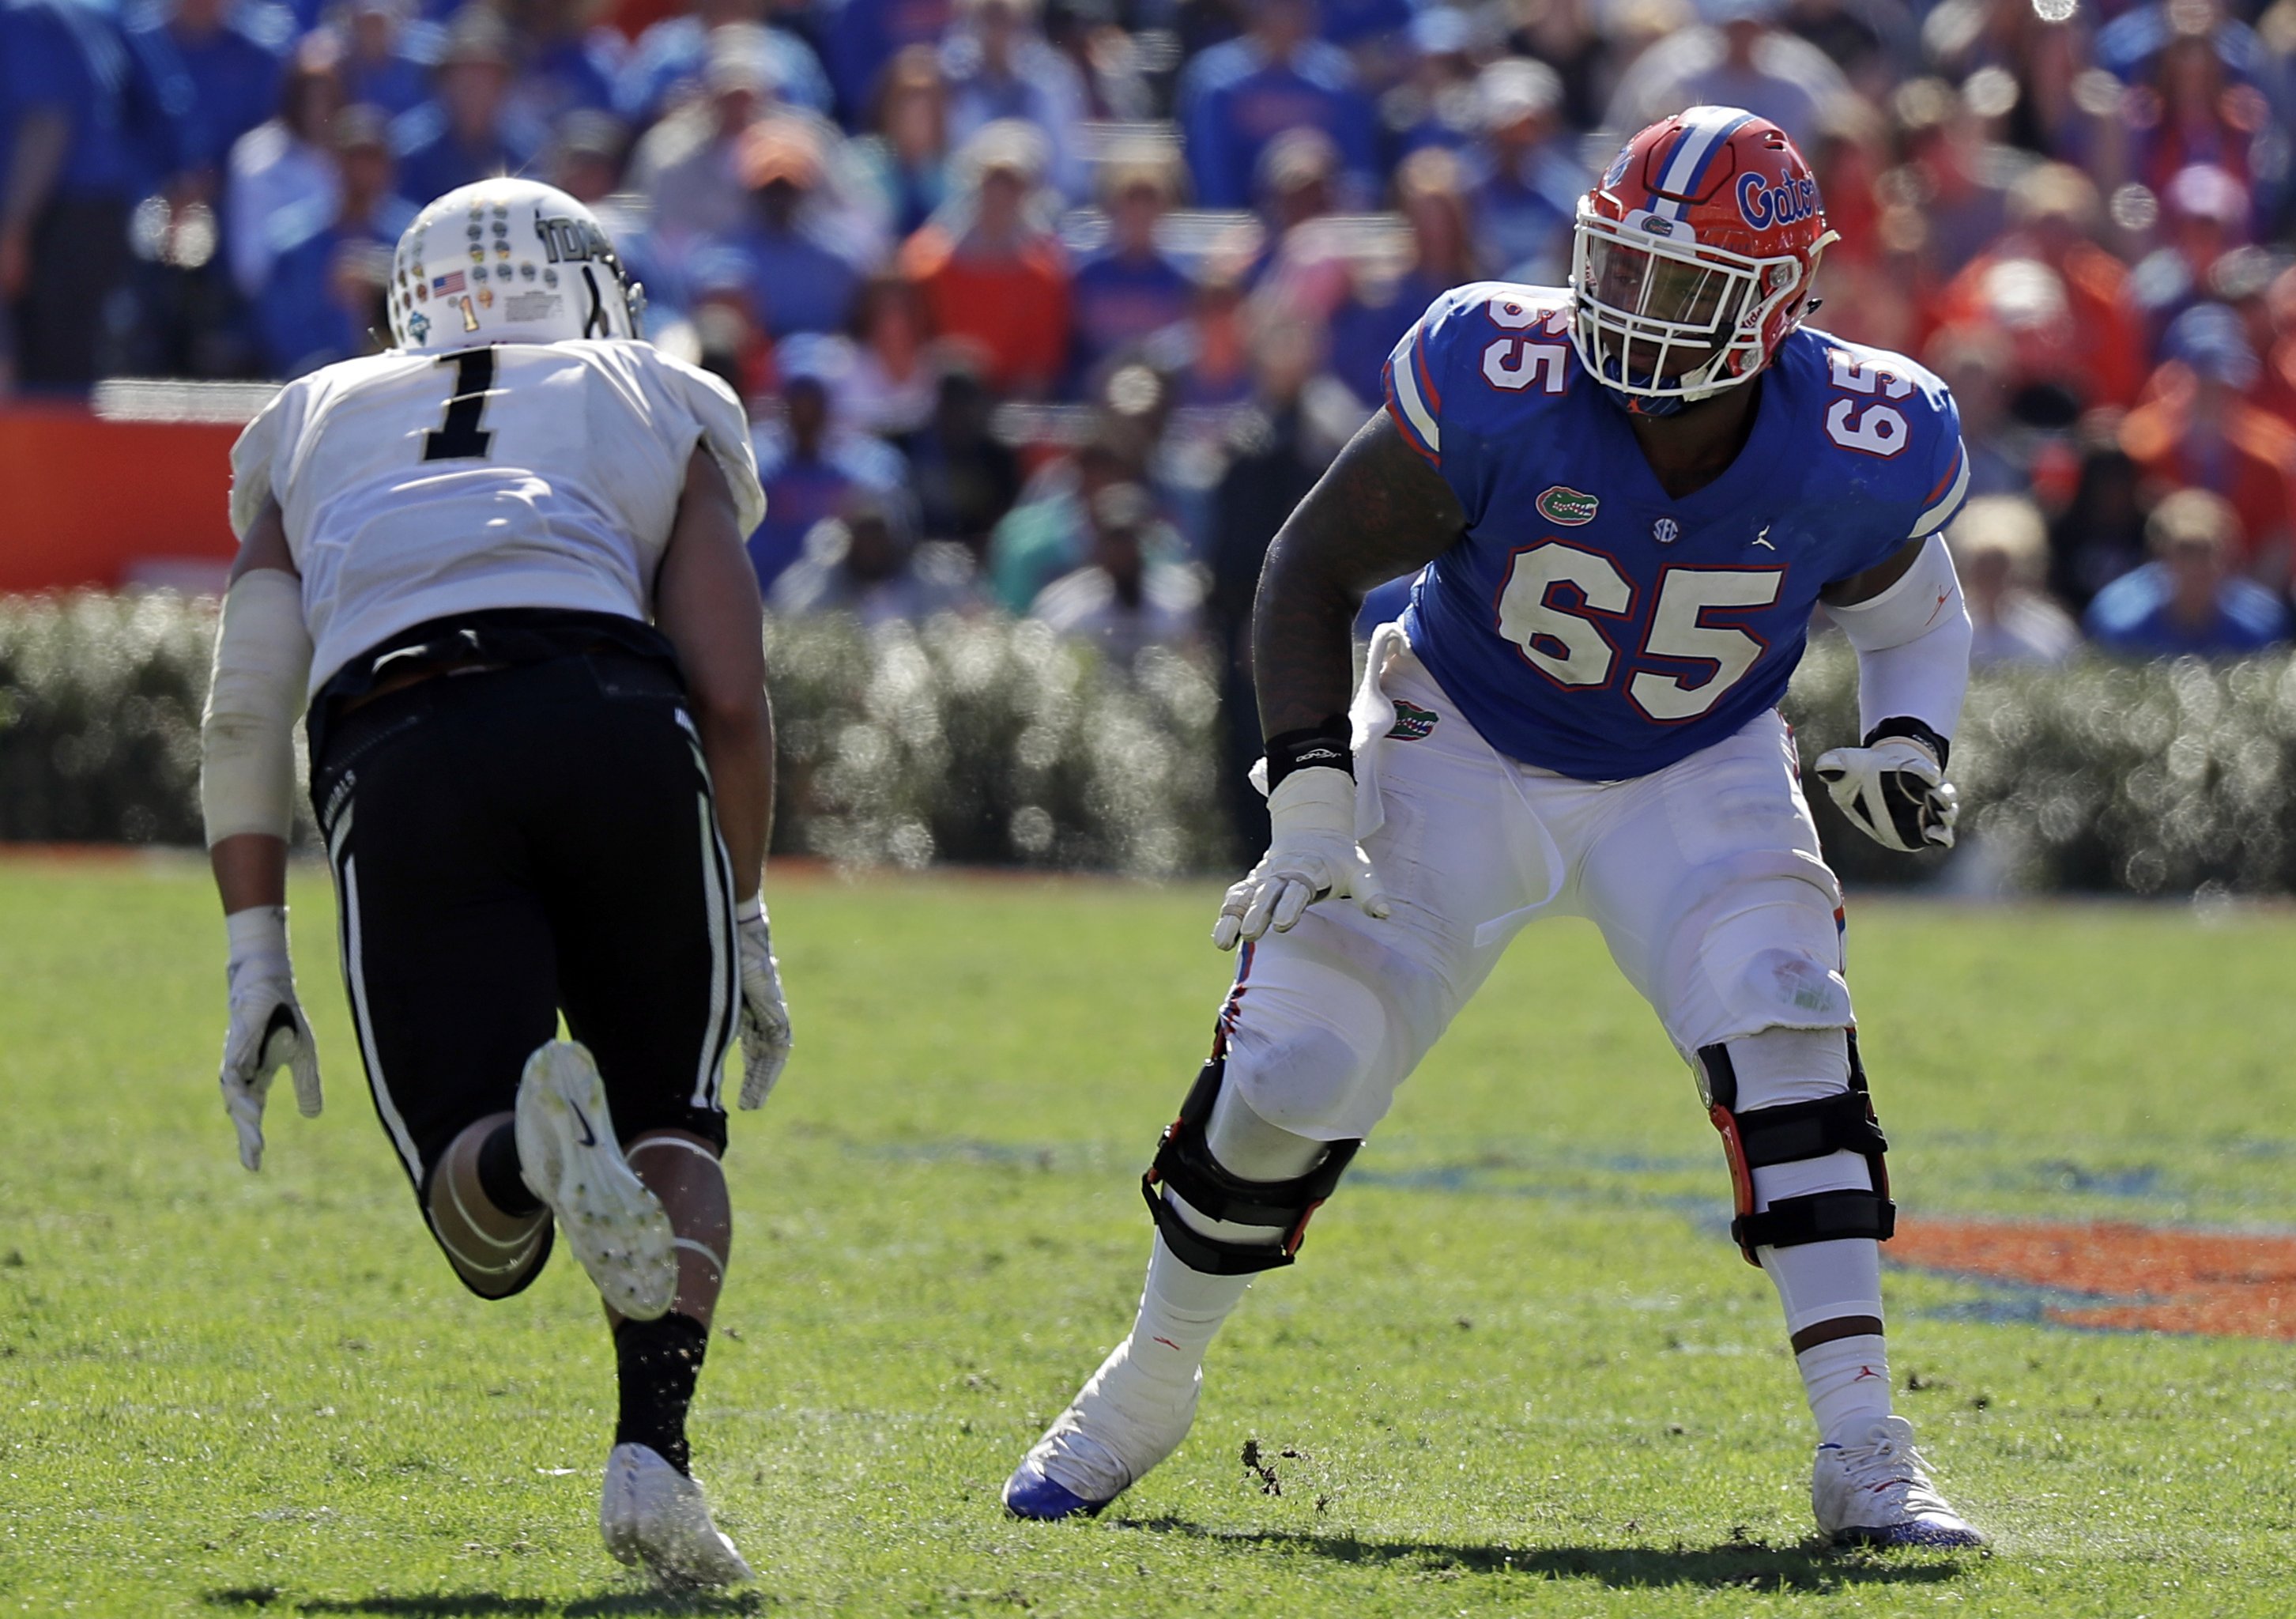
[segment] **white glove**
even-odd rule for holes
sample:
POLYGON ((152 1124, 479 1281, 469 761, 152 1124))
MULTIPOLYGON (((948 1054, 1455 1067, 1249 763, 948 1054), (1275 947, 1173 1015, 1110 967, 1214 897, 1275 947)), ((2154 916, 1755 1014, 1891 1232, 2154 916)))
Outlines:
POLYGON ((786 1064, 792 1043, 792 1031, 769 934, 769 924, 760 895, 736 908, 735 917, 740 962, 742 1000, 738 1027, 743 1056, 744 1077, 739 1100, 742 1109, 756 1109, 766 1101, 786 1064))
POLYGON ((1270 929, 1289 932, 1309 905, 1326 897, 1352 898, 1368 916, 1386 917, 1391 907, 1369 858, 1356 841, 1356 784, 1349 772, 1328 765, 1295 768, 1278 784, 1267 800, 1273 834, 1268 850, 1250 874, 1227 890, 1211 937, 1222 951, 1260 938, 1270 929))
POLYGON ((240 1160, 249 1171, 259 1170, 264 1144, 261 1122, 267 1092, 281 1065, 290 1069, 300 1114, 308 1118, 321 1114, 323 1099, 314 1036, 296 999, 283 907, 257 907, 227 916, 229 1023, 219 1077, 225 1105, 237 1131, 240 1160))
POLYGON ((1868 746, 1832 750, 1819 757, 1815 768, 1847 819, 1884 847, 1903 852, 1953 846, 1958 810, 1956 790, 1946 781, 1936 753, 1922 741, 1900 736, 1870 738, 1868 746))

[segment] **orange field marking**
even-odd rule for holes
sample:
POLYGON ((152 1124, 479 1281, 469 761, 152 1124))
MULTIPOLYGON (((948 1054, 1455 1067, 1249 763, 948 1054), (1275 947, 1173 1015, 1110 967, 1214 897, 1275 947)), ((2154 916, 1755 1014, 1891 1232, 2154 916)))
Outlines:
POLYGON ((2296 1236, 2205 1232, 2118 1223, 2062 1224, 1927 1220, 1905 1222, 1885 1251, 1893 1261, 1926 1270, 2098 1296, 2097 1302, 2047 1305, 2044 1319, 2067 1326, 2217 1335, 2296 1339, 2296 1236))

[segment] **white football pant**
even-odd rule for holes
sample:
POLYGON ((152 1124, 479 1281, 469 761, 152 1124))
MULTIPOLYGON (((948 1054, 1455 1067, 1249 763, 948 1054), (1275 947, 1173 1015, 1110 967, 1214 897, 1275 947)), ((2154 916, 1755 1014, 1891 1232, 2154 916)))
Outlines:
POLYGON ((1784 719, 1767 711, 1726 739, 1648 776, 1606 784, 1570 778, 1499 756, 1451 703, 1391 624, 1381 629, 1354 712, 1360 839, 1395 904, 1384 920, 1338 901, 1315 904, 1292 931, 1247 946, 1226 1011, 1227 1076, 1254 1114, 1285 1130, 1324 1141, 1365 1137, 1389 1110, 1397 1089, 1488 974, 1516 933, 1540 916, 1581 916, 1595 921, 1626 978, 1650 1001, 1685 1062, 1702 1047, 1771 1030, 1841 1030, 1853 1021, 1842 966, 1839 884, 1823 861, 1784 719))

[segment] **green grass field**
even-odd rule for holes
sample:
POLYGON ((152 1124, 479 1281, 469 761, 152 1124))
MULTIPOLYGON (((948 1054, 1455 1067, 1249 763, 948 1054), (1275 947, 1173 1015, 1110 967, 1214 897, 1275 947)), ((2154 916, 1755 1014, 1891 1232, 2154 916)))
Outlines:
MULTIPOLYGON (((740 1596, 685 1602, 655 1595, 606 1558, 594 1532, 595 1484, 611 1424, 611 1361, 594 1294, 563 1258, 526 1296, 491 1307, 466 1296, 430 1247, 366 1097, 342 1003, 323 875, 298 874, 296 947, 332 1100, 314 1122, 275 1093, 266 1171, 240 1171, 212 1079, 221 1033, 222 933, 195 864, 20 860, 0 867, 0 1613, 409 1615, 778 1614, 1781 1615, 2290 1615, 2296 1603, 2296 1338, 2080 1331, 2045 1322, 2047 1294, 1964 1276, 1893 1270, 1895 1374, 1951 1496, 1997 1538, 1988 1555, 1841 1556, 1810 1540, 1806 1417, 1768 1286, 1720 1234, 1726 1178, 1687 1077, 1582 925, 1535 928, 1415 1080, 1291 1272, 1265 1278, 1213 1352, 1201 1420, 1183 1451, 1098 1522, 1040 1526, 1005 1520, 995 1495, 1010 1466, 1128 1324, 1148 1239, 1136 1176, 1201 1054, 1227 966, 1205 942, 1213 891, 1021 881, 777 879, 773 897, 800 1047, 779 1095, 734 1124, 737 1249, 694 1426, 697 1467, 762 1582, 740 1596), (1279 1495, 1239 1463, 1247 1439, 1274 1465, 1279 1495)), ((1965 911, 1873 902, 1853 916, 1851 966, 1906 1222, 1991 1216, 2296 1229, 2296 916, 2106 907, 1965 911)))

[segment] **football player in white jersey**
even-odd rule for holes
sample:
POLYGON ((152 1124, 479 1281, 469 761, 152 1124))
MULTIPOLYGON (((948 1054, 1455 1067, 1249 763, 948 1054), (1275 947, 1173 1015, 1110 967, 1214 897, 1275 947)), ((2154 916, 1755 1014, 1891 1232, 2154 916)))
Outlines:
POLYGON ((1266 859, 1226 895, 1213 939, 1242 957, 1207 1063, 1143 1183, 1158 1231, 1136 1326, 1012 1475, 1004 1500, 1014 1513, 1049 1519, 1098 1508, 1170 1453, 1189 1428, 1207 1344, 1256 1272, 1292 1262, 1308 1222, 1404 1081, 1524 925, 1541 913, 1589 916, 1691 1070, 1726 1148, 1741 1251, 1775 1283, 1818 1435, 1810 1499, 1820 1528, 1837 1542, 1969 1547, 1981 1539, 1939 1495, 1890 1396, 1878 1249, 1895 1220, 1843 974, 1839 887, 1821 854, 1778 704, 1821 600, 1858 653, 1864 744, 1824 755, 1818 771, 1855 826, 1901 852, 1951 843, 1956 804, 1942 773, 1965 686, 1970 624, 1939 535, 1969 478, 1954 404, 1941 383, 1911 361, 1802 327, 1827 230, 1810 168, 1780 128, 1738 108, 1699 107, 1638 133, 1578 208, 1570 288, 1481 283, 1442 293, 1389 360, 1388 409, 1366 424, 1275 538, 1259 588, 1253 641, 1273 835, 1266 859), (1368 587, 1415 571, 1409 609, 1377 633, 1352 705, 1349 627, 1368 587))
POLYGON ((266 1090, 283 1065, 306 1115, 322 1103, 315 1048, 292 981, 283 901, 295 717, 308 707, 312 799, 336 883, 346 987, 373 1101, 433 1236, 463 1284, 489 1300, 523 1290, 562 1234, 603 1296, 619 1365, 619 1417, 607 1463, 600 1524, 612 1555, 678 1584, 720 1584, 750 1576, 690 1475, 685 1428, 729 1249, 721 1067, 736 1031, 744 1051, 743 1106, 759 1105, 784 1064, 791 1039, 760 892, 772 800, 772 727, 763 674, 760 597, 742 544, 764 510, 743 411, 723 384, 641 341, 637 295, 596 218, 568 194, 528 180, 488 179, 424 208, 398 244, 388 295, 394 348, 291 382, 236 442, 231 512, 242 544, 225 602, 203 736, 202 808, 229 937, 229 1027, 220 1081, 246 1168, 259 1167, 266 1090))

